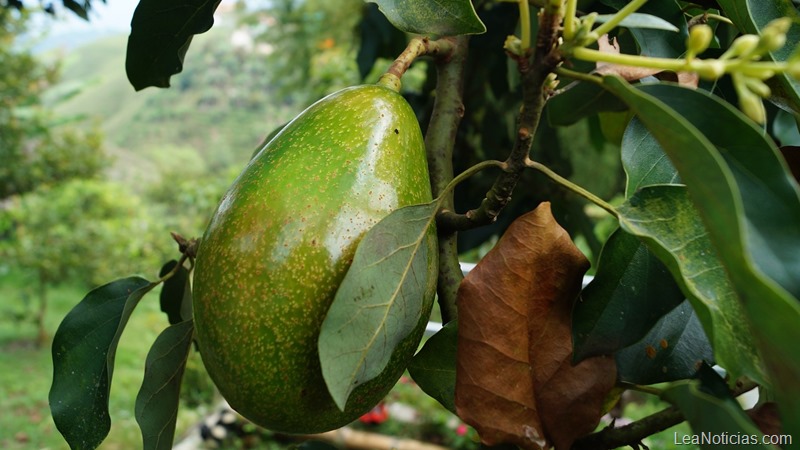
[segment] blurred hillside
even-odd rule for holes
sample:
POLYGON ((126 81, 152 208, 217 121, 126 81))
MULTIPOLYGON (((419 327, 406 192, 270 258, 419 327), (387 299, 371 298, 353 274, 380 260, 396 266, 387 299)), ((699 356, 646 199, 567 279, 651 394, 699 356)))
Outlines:
POLYGON ((223 22, 207 33, 196 37, 188 54, 184 71, 173 77, 171 89, 149 88, 137 93, 129 84, 124 70, 127 35, 105 36, 63 54, 61 80, 47 95, 45 99, 62 119, 84 126, 98 126, 103 133, 105 146, 113 161, 110 178, 127 184, 156 183, 161 175, 175 176, 178 169, 190 176, 217 173, 231 166, 242 167, 256 147, 270 131, 290 118, 298 109, 273 95, 266 73, 267 64, 254 48, 233 45, 234 27, 223 22))

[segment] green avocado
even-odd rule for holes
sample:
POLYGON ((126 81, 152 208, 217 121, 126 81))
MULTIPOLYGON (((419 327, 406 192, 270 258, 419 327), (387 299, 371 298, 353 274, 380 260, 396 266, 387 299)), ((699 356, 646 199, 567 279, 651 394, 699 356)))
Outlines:
MULTIPOLYGON (((321 373, 317 341, 322 323, 363 235, 390 212, 404 206, 432 201, 423 139, 417 119, 407 102, 394 90, 376 84, 343 89, 315 103, 286 125, 249 163, 223 197, 200 243, 194 273, 193 312, 199 349, 210 376, 230 405, 246 418, 266 428, 284 433, 316 433, 338 428, 358 418, 381 400, 396 382, 415 351, 423 333, 435 292, 436 251, 431 252, 425 310, 415 331, 397 347, 385 372, 354 390, 343 413, 331 399, 321 373)), ((428 233, 429 245, 435 246, 435 230, 428 233)))

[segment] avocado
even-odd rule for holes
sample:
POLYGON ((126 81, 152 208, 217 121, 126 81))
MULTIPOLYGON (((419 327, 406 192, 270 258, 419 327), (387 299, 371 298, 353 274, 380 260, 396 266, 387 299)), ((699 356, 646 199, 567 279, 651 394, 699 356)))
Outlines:
MULTIPOLYGON (((397 347, 386 370, 378 377, 353 390, 344 412, 333 403, 322 376, 317 348, 320 327, 363 235, 386 215, 403 206, 430 202, 432 198, 422 133, 412 109, 397 91, 381 85, 364 85, 344 89, 319 100, 290 122, 254 156, 221 200, 199 245, 193 281, 193 311, 198 345, 208 373, 231 406, 249 420, 270 430, 287 433, 315 433, 335 429, 356 419, 380 401, 399 378, 418 345, 433 301, 433 293, 424 301, 426 310, 414 332, 397 347)), ((435 262, 431 261, 427 276, 435 281, 435 262)), ((435 241, 435 231, 426 237, 435 241)))

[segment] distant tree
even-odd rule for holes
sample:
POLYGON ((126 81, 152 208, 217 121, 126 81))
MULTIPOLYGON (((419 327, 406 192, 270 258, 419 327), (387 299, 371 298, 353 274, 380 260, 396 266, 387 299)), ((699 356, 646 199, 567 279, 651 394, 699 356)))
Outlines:
POLYGON ((268 74, 271 85, 277 89, 286 101, 307 104, 336 90, 359 82, 355 58, 357 36, 356 31, 365 5, 362 0, 342 0, 335 2, 316 0, 299 1, 295 0, 277 0, 264 7, 244 13, 242 23, 248 25, 264 51, 268 53, 266 60, 269 66, 268 74))
POLYGON ((95 131, 82 132, 56 127, 53 115, 42 105, 41 94, 58 79, 58 67, 43 64, 28 51, 19 49, 15 44, 17 36, 24 31, 28 14, 15 12, 3 7, 0 11, 0 159, 3 163, 0 167, 0 200, 30 191, 41 185, 48 185, 74 178, 94 178, 108 162, 103 152, 101 135, 95 131))
POLYGON ((39 305, 35 320, 39 329, 38 344, 44 344, 48 338, 43 319, 47 308, 47 291, 50 286, 68 280, 76 280, 89 285, 97 285, 120 271, 135 272, 141 258, 147 259, 151 253, 150 248, 137 248, 135 243, 139 241, 130 237, 148 234, 150 222, 142 216, 139 201, 118 184, 103 181, 76 179, 50 187, 44 187, 14 198, 6 204, 0 224, 5 223, 11 238, 0 246, 0 257, 34 276, 39 305))
POLYGON ((35 319, 39 327, 38 343, 43 344, 47 336, 44 326, 44 318, 47 307, 47 289, 51 284, 71 279, 78 279, 90 283, 109 276, 108 268, 120 266, 108 261, 123 260, 122 255, 142 256, 127 250, 120 233, 132 232, 125 223, 135 209, 129 196, 110 185, 94 181, 108 164, 108 159, 104 153, 100 134, 95 131, 81 131, 58 125, 54 115, 42 103, 41 94, 58 79, 58 67, 44 64, 28 51, 16 45, 16 39, 25 29, 28 13, 0 7, 0 162, 0 260, 2 264, 21 269, 21 273, 35 275, 39 301, 35 319))

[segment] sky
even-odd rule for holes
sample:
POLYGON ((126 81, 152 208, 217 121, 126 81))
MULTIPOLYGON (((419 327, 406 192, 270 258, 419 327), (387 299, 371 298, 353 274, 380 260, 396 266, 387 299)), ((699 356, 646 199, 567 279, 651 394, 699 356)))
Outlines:
POLYGON ((56 18, 48 17, 44 15, 37 15, 37 25, 42 30, 48 30, 51 36, 68 33, 87 31, 95 31, 129 33, 130 29, 130 22, 137 3, 135 0, 107 0, 106 4, 99 0, 93 0, 92 9, 89 13, 90 21, 86 21, 66 10, 57 2, 58 9, 56 18))

